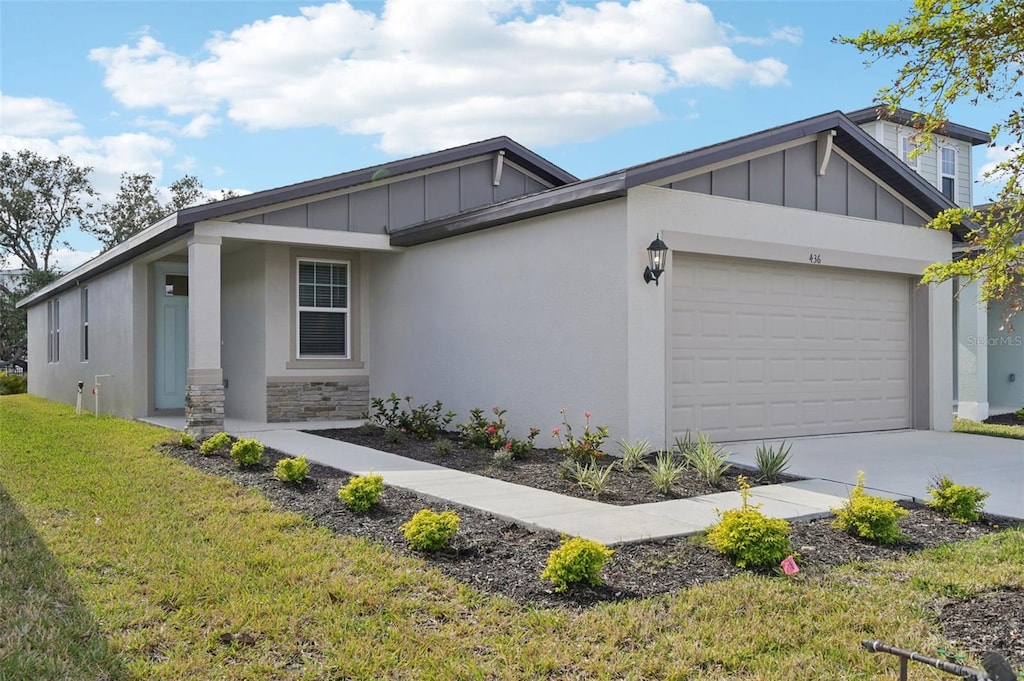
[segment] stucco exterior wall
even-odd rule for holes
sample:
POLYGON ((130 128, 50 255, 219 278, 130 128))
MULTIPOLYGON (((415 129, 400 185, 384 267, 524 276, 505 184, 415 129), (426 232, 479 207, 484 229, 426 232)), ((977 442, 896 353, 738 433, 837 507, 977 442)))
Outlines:
POLYGON ((133 337, 139 314, 145 320, 146 310, 144 300, 145 277, 135 277, 135 266, 128 264, 54 297, 60 301, 60 354, 58 363, 47 362, 48 327, 46 301, 28 309, 29 337, 29 392, 56 401, 74 404, 77 396, 77 381, 84 381, 83 407, 91 411, 94 407, 94 399, 91 393, 97 374, 114 374, 100 379, 100 412, 128 418, 145 413, 144 388, 140 387, 146 380, 146 367, 137 365, 142 354, 135 351, 133 337), (88 287, 89 329, 89 361, 82 359, 82 287, 88 287), (139 295, 144 296, 141 302, 135 299, 139 295))
POLYGON ((225 417, 259 421, 264 420, 266 415, 265 362, 266 346, 265 245, 258 244, 225 253, 222 264, 222 365, 224 378, 227 382, 225 393, 225 417))
POLYGON ((630 330, 626 276, 641 278, 626 233, 626 201, 614 200, 411 248, 400 254, 368 254, 364 261, 370 274, 371 357, 369 367, 373 395, 411 395, 417 404, 439 399, 465 421, 471 408, 507 407, 509 423, 520 436, 531 426, 542 429, 538 445, 551 445, 551 428, 560 424, 559 409, 564 407, 573 425, 582 427, 583 411, 591 411, 593 424, 609 425, 612 439, 630 436, 626 352, 630 330))

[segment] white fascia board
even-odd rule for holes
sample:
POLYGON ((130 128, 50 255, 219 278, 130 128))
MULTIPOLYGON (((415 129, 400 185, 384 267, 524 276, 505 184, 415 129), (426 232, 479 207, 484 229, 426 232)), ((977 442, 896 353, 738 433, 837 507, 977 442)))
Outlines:
POLYGON ((216 221, 204 221, 195 225, 195 236, 218 237, 239 240, 272 243, 279 243, 373 251, 398 251, 403 249, 391 246, 390 235, 284 226, 216 221))
POLYGON ((174 212, 159 221, 76 268, 67 274, 18 302, 16 307, 26 307, 48 297, 50 293, 66 285, 70 282, 88 278, 91 273, 106 264, 173 227, 177 226, 178 213, 174 212))

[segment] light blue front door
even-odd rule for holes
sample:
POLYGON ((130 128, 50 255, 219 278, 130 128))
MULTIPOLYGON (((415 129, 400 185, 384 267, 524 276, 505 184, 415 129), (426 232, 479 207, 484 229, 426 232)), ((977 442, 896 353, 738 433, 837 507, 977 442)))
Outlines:
POLYGON ((188 357, 188 266, 184 263, 157 263, 154 267, 155 276, 154 307, 155 320, 154 369, 154 382, 155 386, 154 405, 155 409, 183 409, 185 401, 185 388, 188 357))

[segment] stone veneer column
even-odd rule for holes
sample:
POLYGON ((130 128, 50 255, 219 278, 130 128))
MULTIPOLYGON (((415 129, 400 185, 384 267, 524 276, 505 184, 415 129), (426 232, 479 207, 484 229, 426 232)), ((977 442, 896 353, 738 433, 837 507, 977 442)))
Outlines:
POLYGON ((959 417, 976 421, 982 421, 989 417, 988 388, 988 325, 986 304, 979 299, 980 292, 978 282, 972 282, 961 288, 957 301, 957 339, 958 347, 957 358, 958 402, 957 413, 959 417))
POLYGON ((221 360, 221 237, 194 235, 188 245, 189 301, 189 360, 185 404, 186 430, 200 439, 224 430, 224 406, 225 398, 221 360))

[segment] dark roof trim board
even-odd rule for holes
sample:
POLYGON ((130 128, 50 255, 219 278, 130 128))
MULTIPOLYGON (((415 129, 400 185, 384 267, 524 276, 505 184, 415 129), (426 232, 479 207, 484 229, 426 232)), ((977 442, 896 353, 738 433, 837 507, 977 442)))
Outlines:
MULTIPOLYGON (((921 116, 916 112, 902 108, 897 109, 894 113, 889 113, 885 106, 873 106, 845 113, 849 119, 858 125, 878 120, 884 120, 907 126, 914 127, 915 119, 921 116)), ((947 122, 935 133, 968 142, 973 145, 988 144, 992 142, 990 134, 984 131, 950 122, 947 122)))
POLYGON ((669 178, 746 155, 752 154, 831 130, 837 131, 833 142, 862 166, 932 217, 955 205, 842 113, 836 111, 632 167, 609 174, 468 212, 448 219, 439 219, 393 232, 391 241, 394 246, 412 246, 479 230, 547 212, 554 212, 623 196, 631 187, 660 183, 669 178))

